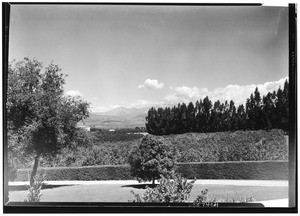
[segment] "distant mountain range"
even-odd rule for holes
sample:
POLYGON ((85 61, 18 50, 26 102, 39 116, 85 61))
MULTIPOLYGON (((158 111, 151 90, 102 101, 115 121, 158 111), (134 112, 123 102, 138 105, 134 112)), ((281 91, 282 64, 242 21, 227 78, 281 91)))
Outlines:
POLYGON ((131 108, 119 107, 106 112, 95 113, 93 114, 100 115, 117 116, 133 116, 141 114, 147 114, 148 110, 150 109, 150 107, 140 108, 131 108))
MULTIPOLYGON (((146 122, 145 118, 147 115, 148 111, 151 107, 137 108, 131 108, 119 107, 106 112, 94 112, 90 114, 89 118, 85 119, 84 121, 84 125, 91 127, 108 128, 124 128, 145 127, 146 122)), ((82 123, 79 125, 83 125, 82 123)))

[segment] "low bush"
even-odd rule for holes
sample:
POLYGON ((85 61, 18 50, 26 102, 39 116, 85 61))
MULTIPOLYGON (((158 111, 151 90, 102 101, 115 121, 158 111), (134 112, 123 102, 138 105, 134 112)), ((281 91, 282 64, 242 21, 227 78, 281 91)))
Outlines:
POLYGON ((32 185, 28 186, 28 191, 26 199, 25 198, 24 202, 39 202, 42 196, 41 189, 44 183, 44 176, 45 176, 43 171, 40 171, 36 177, 34 177, 34 183, 32 185))
POLYGON ((205 207, 218 207, 218 202, 217 204, 216 199, 209 199, 208 196, 208 189, 204 189, 206 190, 202 190, 200 195, 197 196, 195 200, 194 200, 192 205, 196 207, 202 206, 205 207))
POLYGON ((197 207, 201 207, 199 206, 206 207, 219 207, 219 204, 226 203, 251 203, 255 202, 255 201, 254 197, 249 197, 241 196, 241 198, 239 199, 228 199, 222 200, 224 199, 219 199, 217 200, 216 198, 210 199, 208 197, 208 189, 204 189, 206 190, 202 190, 200 195, 198 195, 194 201, 193 200, 192 206, 197 207))
POLYGON ((146 191, 142 195, 134 193, 134 190, 130 191, 134 198, 133 200, 129 200, 129 202, 140 203, 169 203, 167 204, 176 203, 186 203, 190 206, 195 207, 219 207, 219 202, 242 203, 254 202, 256 200, 252 197, 247 198, 243 197, 239 200, 217 200, 216 198, 210 199, 208 197, 208 189, 202 190, 200 196, 199 194, 193 202, 188 204, 188 199, 189 197, 196 179, 188 182, 187 179, 178 174, 174 174, 173 178, 165 178, 163 177, 157 181, 160 183, 154 188, 146 187, 146 191))
POLYGON ((195 180, 188 182, 187 179, 183 178, 179 175, 176 175, 174 179, 167 178, 161 177, 163 178, 159 179, 159 183, 154 189, 147 187, 145 192, 142 196, 138 194, 135 194, 132 190, 131 192, 135 199, 130 202, 149 203, 179 203, 186 202, 190 195, 193 185, 196 180, 195 180))
MULTIPOLYGON (((260 161, 258 162, 227 162, 205 163, 191 163, 177 164, 177 172, 181 174, 184 178, 191 179, 197 178, 198 179, 245 179, 268 180, 288 180, 288 169, 289 165, 287 161, 260 161)), ((75 167, 62 167, 44 168, 45 174, 45 180, 83 180, 87 181, 98 180, 131 180, 135 178, 131 174, 129 165, 105 165, 103 166, 75 167)), ((31 169, 18 169, 16 181, 28 181, 28 175, 31 171, 31 169)))

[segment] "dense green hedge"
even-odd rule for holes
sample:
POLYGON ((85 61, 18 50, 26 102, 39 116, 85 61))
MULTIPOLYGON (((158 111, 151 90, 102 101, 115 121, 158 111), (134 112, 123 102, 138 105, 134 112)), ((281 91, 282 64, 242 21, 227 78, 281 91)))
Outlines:
MULTIPOLYGON (((45 173, 45 180, 80 180, 84 181, 97 180, 128 180, 133 179, 130 173, 130 165, 104 165, 102 166, 97 166, 75 167, 50 167, 52 168, 47 167, 42 169, 45 173)), ((28 176, 32 169, 20 169, 17 173, 17 177, 14 181, 23 181, 28 180, 28 176)), ((41 171, 41 168, 38 169, 41 171)))
MULTIPOLYGON (((178 172, 187 178, 208 179, 245 179, 268 180, 288 180, 288 161, 249 161, 240 162, 219 162, 185 163, 178 164, 178 172)), ((130 165, 105 165, 103 166, 73 167, 42 168, 46 173, 45 180, 81 180, 85 181, 94 180, 129 180, 134 178, 130 173, 130 165)), ((27 181, 31 169, 20 169, 17 173, 17 177, 14 181, 27 181)))
POLYGON ((185 177, 191 179, 195 177, 198 179, 244 179, 267 180, 288 180, 288 161, 241 161, 239 162, 226 162, 192 163, 185 163, 179 164, 178 168, 178 172, 182 174, 185 177))

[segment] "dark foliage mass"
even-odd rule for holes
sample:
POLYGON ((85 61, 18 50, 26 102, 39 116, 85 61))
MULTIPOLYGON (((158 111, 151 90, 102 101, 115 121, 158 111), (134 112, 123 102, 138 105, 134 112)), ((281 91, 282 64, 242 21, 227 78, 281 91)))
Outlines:
POLYGON ((156 135, 179 134, 190 132, 198 132, 202 133, 227 131, 248 130, 268 130, 276 128, 288 132, 288 124, 289 102, 288 98, 289 84, 286 79, 283 90, 280 88, 276 91, 270 92, 261 98, 260 92, 259 92, 257 87, 255 90, 246 101, 246 108, 243 104, 236 107, 233 101, 222 103, 218 100, 212 103, 207 96, 203 100, 197 101, 194 105, 191 101, 187 106, 185 103, 178 104, 178 106, 161 108, 156 109, 152 107, 148 112, 146 119, 146 126, 148 133, 156 135))

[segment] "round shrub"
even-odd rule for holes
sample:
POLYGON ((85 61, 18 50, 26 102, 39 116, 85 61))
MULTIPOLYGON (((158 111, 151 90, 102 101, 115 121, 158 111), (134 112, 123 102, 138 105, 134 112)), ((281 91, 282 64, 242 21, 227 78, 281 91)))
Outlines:
POLYGON ((176 157, 175 149, 170 146, 154 136, 148 135, 142 139, 140 144, 133 149, 129 156, 129 163, 131 167, 131 171, 132 175, 136 177, 140 181, 152 181, 153 185, 156 178, 157 180, 162 176, 160 175, 168 177, 172 175, 174 166, 175 165, 176 157))

